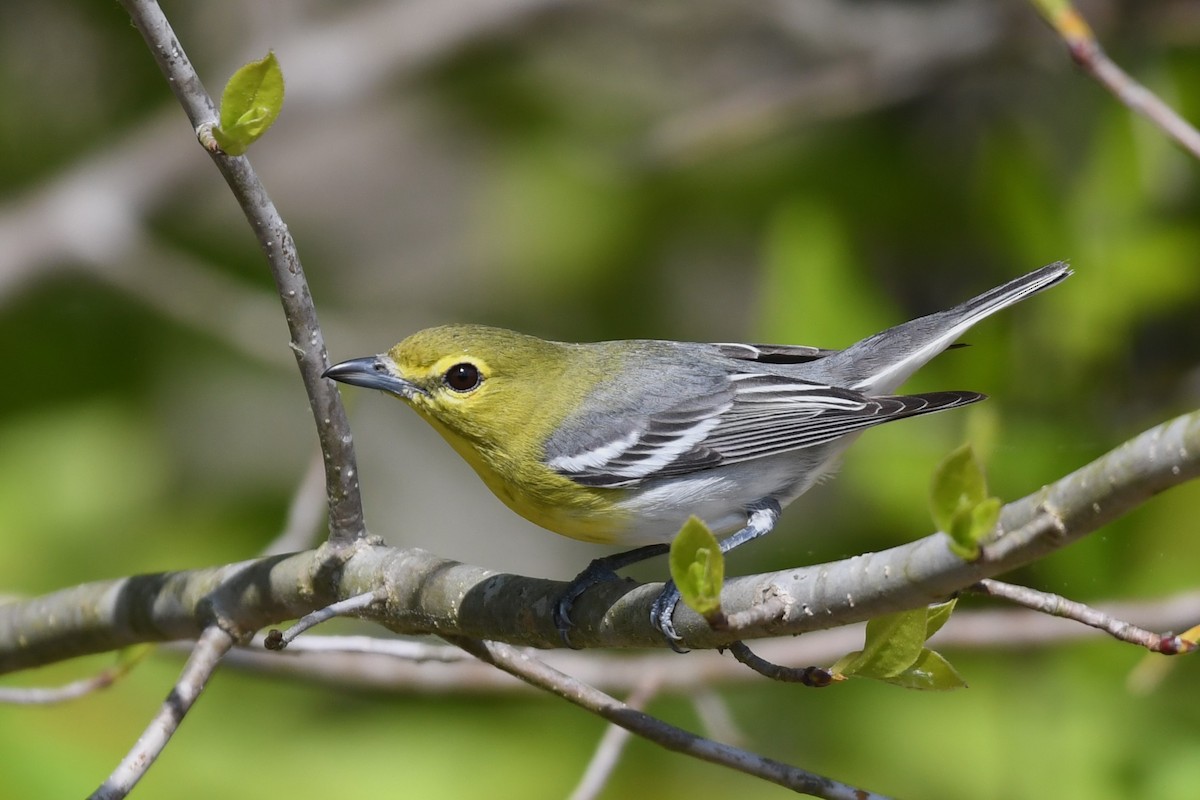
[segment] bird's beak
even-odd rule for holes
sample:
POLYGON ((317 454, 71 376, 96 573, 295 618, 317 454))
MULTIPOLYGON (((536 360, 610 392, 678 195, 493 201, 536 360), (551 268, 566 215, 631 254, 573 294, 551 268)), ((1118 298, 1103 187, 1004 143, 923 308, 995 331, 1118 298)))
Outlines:
POLYGON ((328 368, 321 376, 347 384, 384 391, 402 398, 409 399, 418 394, 425 394, 424 390, 412 383, 393 374, 386 356, 378 355, 344 361, 328 368))

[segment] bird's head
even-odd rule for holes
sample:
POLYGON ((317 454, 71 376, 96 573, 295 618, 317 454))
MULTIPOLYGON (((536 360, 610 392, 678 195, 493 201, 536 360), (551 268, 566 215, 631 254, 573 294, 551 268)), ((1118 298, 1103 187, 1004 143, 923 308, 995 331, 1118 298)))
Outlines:
POLYGON ((563 368, 564 345, 502 329, 476 325, 459 324, 429 328, 413 334, 383 354, 350 360, 331 366, 323 376, 345 383, 385 391, 403 400, 438 427, 480 444, 519 433, 513 428, 539 413, 540 401, 563 368))

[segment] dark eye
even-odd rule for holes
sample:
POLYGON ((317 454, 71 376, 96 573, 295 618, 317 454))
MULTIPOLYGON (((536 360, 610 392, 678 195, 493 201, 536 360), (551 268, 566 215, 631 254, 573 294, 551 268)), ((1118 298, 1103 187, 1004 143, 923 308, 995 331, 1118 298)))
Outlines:
POLYGON ((468 392, 478 387, 482 381, 482 377, 477 367, 470 363, 461 363, 453 366, 444 374, 443 381, 448 387, 457 392, 468 392))

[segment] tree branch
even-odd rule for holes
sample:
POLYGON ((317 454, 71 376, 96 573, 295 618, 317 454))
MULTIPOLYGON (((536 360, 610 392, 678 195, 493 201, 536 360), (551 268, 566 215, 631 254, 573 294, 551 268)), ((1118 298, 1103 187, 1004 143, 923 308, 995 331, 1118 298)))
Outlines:
MULTIPOLYGON (((360 541, 342 564, 317 580, 330 561, 323 549, 201 570, 151 575, 88 584, 0 607, 0 673, 143 642, 194 638, 215 619, 241 635, 366 592, 381 591, 387 599, 359 613, 396 632, 493 639, 540 648, 557 648, 561 643, 551 610, 565 583, 494 572, 441 558, 419 549, 400 550, 360 541)), ((906 545, 837 562, 732 579, 726 585, 722 603, 730 614, 747 613, 771 597, 782 598, 781 613, 771 620, 748 614, 753 626, 713 632, 699 615, 680 607, 675 622, 689 649, 724 647, 735 641, 828 628, 934 602, 1059 549, 1115 519, 1154 495, 1200 475, 1200 412, 1194 412, 1153 428, 1059 481, 1004 507, 998 536, 977 562, 965 562, 949 551, 944 534, 937 533, 906 545)), ((586 647, 662 647, 663 641, 648 621, 650 607, 662 585, 625 582, 603 584, 588 592, 575 607, 575 642, 586 647)))
MULTIPOLYGON (((632 734, 628 729, 615 724, 610 723, 597 746, 592 758, 568 800, 592 800, 602 793, 617 765, 632 734)), ((625 700, 626 705, 636 711, 642 711, 658 690, 659 685, 655 676, 647 676, 639 686, 625 700)))
MULTIPOLYGON (((728 581, 721 602, 730 615, 750 609, 772 597, 784 600, 784 611, 777 619, 719 632, 711 630, 699 615, 681 606, 674 618, 686 648, 722 647, 734 640, 806 632, 938 602, 982 580, 1028 564, 1096 530, 1164 490, 1200 476, 1200 412, 1192 412, 1151 429, 1073 473, 1031 495, 1006 505, 1001 514, 999 532, 980 559, 969 563, 950 552, 945 535, 939 533, 902 546, 825 565, 789 570, 728 581)), ((573 643, 582 646, 654 646, 660 644, 645 617, 659 586, 600 585, 580 599, 573 609, 573 643)))
MULTIPOLYGON (((299 637, 282 654, 264 650, 264 636, 233 650, 224 661, 225 666, 338 686, 411 693, 492 693, 526 690, 530 687, 468 656, 456 647, 403 638, 328 635, 299 637)), ((726 654, 715 651, 695 651, 683 659, 674 654, 563 650, 543 652, 542 658, 549 665, 609 693, 637 692, 651 677, 662 693, 696 692, 719 685, 757 681, 758 677, 726 654)), ((938 650, 969 651, 1058 647, 1103 635, 1102 631, 1035 611, 1003 609, 965 609, 961 606, 931 641, 938 650)), ((843 655, 862 646, 864 632, 860 623, 791 637, 764 640, 755 644, 757 654, 777 664, 830 664, 843 655)), ((1200 592, 1194 591, 1142 602, 1097 602, 1092 607, 1108 616, 1157 630, 1184 630, 1200 619, 1200 592)))
MULTIPOLYGON (((326 348, 307 281, 291 234, 246 157, 231 157, 219 152, 209 153, 244 212, 266 257, 278 291, 291 338, 290 345, 296 357, 326 463, 326 486, 330 515, 330 541, 341 546, 366 536, 354 450, 348 420, 335 384, 320 377, 329 364, 326 348)), ((195 130, 218 123, 213 102, 155 0, 120 0, 140 32, 195 130)))
POLYGON ((477 657, 537 687, 557 695, 665 748, 733 769, 812 796, 834 800, 885 800, 880 796, 732 746, 709 740, 675 727, 644 713, 562 673, 510 646, 502 643, 459 638, 454 642, 477 657))
POLYGON ((76 700, 94 692, 106 689, 128 674, 152 651, 152 647, 139 647, 132 651, 125 651, 119 654, 117 663, 100 671, 94 675, 51 688, 37 687, 0 687, 0 703, 19 705, 45 705, 61 703, 76 700))
POLYGON ((1160 634, 1137 626, 1083 603, 1070 600, 1059 595, 986 578, 970 590, 1003 599, 1049 615, 1073 620, 1102 631, 1119 640, 1142 646, 1153 652, 1169 655, 1175 655, 1197 649, 1195 644, 1178 636, 1160 634))
POLYGON ((233 646, 234 638, 215 624, 204 631, 196 643, 179 679, 156 715, 130 751, 106 781, 91 794, 89 800, 118 800, 127 796, 135 785, 146 773, 165 747, 215 671, 222 657, 233 646))
POLYGON ((1152 92, 1133 78, 1107 56, 1088 24, 1068 0, 1030 0, 1038 11, 1063 40, 1073 60, 1090 76, 1130 109, 1152 123, 1194 158, 1200 159, 1200 132, 1152 92))

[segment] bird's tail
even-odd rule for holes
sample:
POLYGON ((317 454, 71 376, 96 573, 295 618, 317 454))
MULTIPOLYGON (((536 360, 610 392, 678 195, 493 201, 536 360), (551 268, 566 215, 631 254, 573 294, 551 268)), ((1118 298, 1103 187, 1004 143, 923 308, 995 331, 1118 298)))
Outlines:
POLYGON ((869 337, 826 359, 823 365, 839 376, 843 385, 868 394, 887 394, 892 392, 918 369, 949 346, 976 323, 996 312, 1060 282, 1072 273, 1068 265, 1061 261, 1050 264, 982 294, 951 309, 912 320, 869 337))

